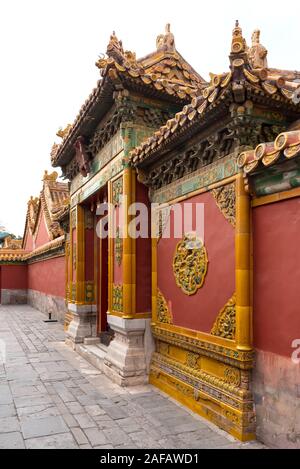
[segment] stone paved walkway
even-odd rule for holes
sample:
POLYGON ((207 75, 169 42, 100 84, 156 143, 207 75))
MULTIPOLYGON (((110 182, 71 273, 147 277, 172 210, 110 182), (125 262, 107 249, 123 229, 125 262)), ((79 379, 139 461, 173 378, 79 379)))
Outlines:
POLYGON ((45 323, 43 314, 27 306, 0 306, 0 356, 6 352, 5 360, 0 360, 0 448, 170 448, 255 448, 263 446, 256 442, 241 444, 223 432, 187 410, 151 386, 141 386, 129 389, 124 389, 110 382, 101 372, 90 365, 75 352, 65 345, 63 327, 57 323, 45 323))

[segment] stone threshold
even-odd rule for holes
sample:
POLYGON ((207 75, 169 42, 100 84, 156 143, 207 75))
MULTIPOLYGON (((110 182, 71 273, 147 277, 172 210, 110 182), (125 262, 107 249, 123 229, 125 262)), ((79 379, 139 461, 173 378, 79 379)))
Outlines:
POLYGON ((100 342, 99 340, 95 339, 92 341, 85 339, 84 343, 76 344, 75 349, 76 352, 85 359, 92 365, 96 368, 103 372, 103 367, 104 359, 107 353, 108 347, 100 342))

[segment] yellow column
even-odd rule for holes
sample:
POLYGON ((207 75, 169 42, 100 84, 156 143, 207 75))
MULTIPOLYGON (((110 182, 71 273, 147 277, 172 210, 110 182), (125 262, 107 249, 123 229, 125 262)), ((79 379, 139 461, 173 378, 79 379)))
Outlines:
POLYGON ((76 210, 77 210, 76 223, 76 304, 83 304, 85 301, 85 270, 84 266, 85 262, 85 236, 84 213, 84 209, 81 205, 77 205, 76 210))
POLYGON ((133 297, 134 287, 133 282, 134 278, 133 273, 134 255, 133 240, 129 234, 128 227, 131 217, 128 213, 128 211, 133 199, 132 194, 133 182, 133 177, 134 177, 132 168, 126 167, 123 174, 123 193, 124 197, 123 201, 124 219, 124 225, 123 230, 124 234, 123 243, 123 318, 133 318, 135 313, 135 302, 133 297))
POLYGON ((235 247, 236 296, 236 345, 239 350, 252 350, 252 311, 250 299, 250 274, 251 270, 250 259, 250 239, 251 235, 250 226, 250 199, 248 194, 246 193, 242 174, 239 174, 236 181, 236 224, 235 247))

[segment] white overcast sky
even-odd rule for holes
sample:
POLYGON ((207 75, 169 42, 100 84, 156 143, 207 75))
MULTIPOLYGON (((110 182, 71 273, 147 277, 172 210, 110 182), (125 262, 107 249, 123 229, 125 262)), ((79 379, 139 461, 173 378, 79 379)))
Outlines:
POLYGON ((300 70, 299 47, 300 39, 299 26, 300 0, 290 0, 286 3, 273 0, 229 0, 225 1, 169 0, 42 0, 1 0, 0 5, 0 61, 1 65, 0 86, 1 161, 0 168, 0 221, 10 230, 22 236, 28 199, 39 194, 42 176, 45 169, 51 170, 49 153, 58 128, 73 121, 79 109, 99 78, 99 72, 94 64, 99 54, 105 52, 110 34, 114 30, 123 43, 125 49, 135 51, 139 57, 155 50, 156 36, 164 31, 165 23, 170 22, 178 50, 199 73, 207 79, 209 72, 219 73, 227 71, 231 34, 235 20, 239 20, 248 43, 255 28, 261 28, 261 41, 269 51, 268 59, 270 67, 300 70))

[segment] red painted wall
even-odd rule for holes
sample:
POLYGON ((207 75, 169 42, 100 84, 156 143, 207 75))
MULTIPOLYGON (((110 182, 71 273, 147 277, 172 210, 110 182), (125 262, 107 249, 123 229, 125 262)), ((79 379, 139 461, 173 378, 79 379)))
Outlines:
POLYGON ((65 258, 66 257, 62 256, 47 260, 46 260, 28 265, 28 289, 39 291, 44 293, 65 298, 65 258))
POLYGON ((39 214, 40 219, 38 222, 38 230, 37 235, 35 241, 35 248, 37 248, 49 242, 51 240, 50 239, 46 226, 43 210, 41 210, 40 215, 39 214))
POLYGON ((299 247, 300 233, 300 198, 291 199, 253 209, 253 232, 254 266, 254 343, 257 348, 286 356, 290 356, 292 352, 291 343, 294 339, 300 339, 300 296, 299 292, 300 284, 300 251, 299 247))
POLYGON ((94 229, 86 229, 85 232, 85 280, 88 281, 93 281, 94 279, 94 229))
POLYGON ((144 203, 148 208, 148 238, 137 238, 136 243, 136 257, 137 261, 136 270, 136 313, 144 313, 151 312, 151 300, 152 290, 151 279, 152 275, 151 262, 151 239, 150 216, 150 205, 148 195, 148 189, 137 181, 136 188, 136 198, 137 202, 144 203))
MULTIPOLYGON (((121 284, 123 281, 123 254, 122 256, 122 260, 120 266, 118 263, 116 259, 116 255, 115 247, 116 239, 113 240, 114 246, 114 253, 113 276, 113 280, 114 284, 121 284)), ((120 230, 120 234, 122 234, 122 227, 124 223, 124 220, 121 213, 120 208, 118 205, 115 209, 116 215, 115 213, 116 221, 116 229, 118 226, 120 230)))
POLYGON ((0 284, 2 289, 27 289, 27 265, 0 265, 0 271, 1 279, 0 284))
POLYGON ((224 217, 217 206, 213 196, 209 193, 204 193, 189 199, 188 203, 204 203, 204 240, 209 262, 204 284, 193 296, 187 296, 176 284, 172 266, 175 249, 179 239, 170 239, 160 238, 158 245, 158 286, 172 309, 173 324, 195 330, 209 333, 219 312, 235 292, 235 238, 234 228, 224 217))
POLYGON ((27 228, 27 231, 26 236, 27 234, 26 243, 24 249, 27 251, 32 251, 33 249, 34 244, 33 243, 33 238, 30 231, 29 232, 29 228, 27 228))

